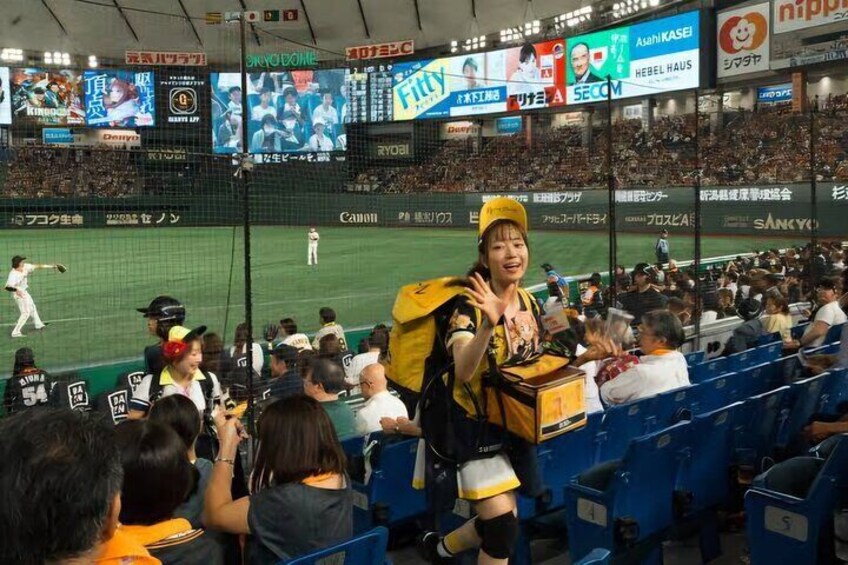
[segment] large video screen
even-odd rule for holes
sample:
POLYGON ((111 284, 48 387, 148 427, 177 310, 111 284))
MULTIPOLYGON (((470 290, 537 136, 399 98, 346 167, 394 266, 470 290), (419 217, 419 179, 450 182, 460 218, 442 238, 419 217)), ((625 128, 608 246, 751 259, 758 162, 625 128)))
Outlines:
POLYGON ((5 67, 0 67, 0 125, 7 125, 11 124, 11 89, 9 68, 5 67))
POLYGON ((12 95, 12 110, 14 119, 26 120, 41 125, 85 125, 85 114, 82 87, 82 74, 77 70, 61 70, 49 71, 33 68, 14 68, 11 73, 12 95))
POLYGON ((242 153, 242 131, 243 95, 241 85, 241 77, 239 73, 214 73, 210 74, 211 100, 211 112, 213 152, 218 153, 242 153))
POLYGON ((484 53, 475 53, 445 58, 424 60, 407 63, 396 63, 393 68, 393 111, 395 120, 468 116, 509 111, 565 105, 564 43, 561 39, 484 53))
POLYGON ((567 42, 568 61, 567 76, 567 100, 570 105, 606 100, 608 96, 607 77, 611 79, 612 99, 640 96, 649 96, 672 91, 699 87, 699 12, 695 11, 675 16, 569 38, 567 42))
POLYGON ((207 113, 209 93, 207 83, 208 77, 206 73, 192 72, 185 69, 165 68, 157 71, 157 103, 159 107, 159 121, 161 125, 178 126, 187 125, 193 127, 205 120, 202 114, 207 113))
POLYGON ((153 71, 138 72, 118 70, 84 71, 84 83, 86 125, 96 127, 139 127, 155 125, 155 92, 153 71))
POLYGON ((347 120, 348 104, 345 83, 346 69, 304 70, 282 72, 269 72, 250 74, 248 83, 247 107, 249 152, 254 154, 273 153, 318 153, 346 150, 346 139, 344 124, 347 120))

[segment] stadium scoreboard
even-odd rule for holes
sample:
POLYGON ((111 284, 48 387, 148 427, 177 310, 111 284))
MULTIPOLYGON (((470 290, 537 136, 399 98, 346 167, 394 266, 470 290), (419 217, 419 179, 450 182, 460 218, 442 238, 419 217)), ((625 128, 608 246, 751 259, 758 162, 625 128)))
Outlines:
POLYGON ((385 122, 393 120, 392 104, 392 65, 381 64, 350 68, 347 78, 347 87, 350 105, 349 120, 353 123, 376 122, 385 122))

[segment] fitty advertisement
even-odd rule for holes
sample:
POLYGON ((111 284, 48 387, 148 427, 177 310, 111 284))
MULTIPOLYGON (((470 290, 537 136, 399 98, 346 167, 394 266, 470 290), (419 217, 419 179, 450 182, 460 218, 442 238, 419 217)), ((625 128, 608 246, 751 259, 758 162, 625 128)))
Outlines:
POLYGON ((564 77, 564 44, 561 39, 482 53, 472 53, 451 57, 394 64, 393 69, 393 112, 395 120, 467 116, 561 105, 565 104, 564 77))
POLYGON ((640 96, 649 96, 672 91, 699 87, 699 52, 700 38, 699 13, 695 11, 630 26, 621 27, 567 39, 567 104, 580 104, 606 100, 608 96, 607 76, 611 79, 612 99, 640 96))

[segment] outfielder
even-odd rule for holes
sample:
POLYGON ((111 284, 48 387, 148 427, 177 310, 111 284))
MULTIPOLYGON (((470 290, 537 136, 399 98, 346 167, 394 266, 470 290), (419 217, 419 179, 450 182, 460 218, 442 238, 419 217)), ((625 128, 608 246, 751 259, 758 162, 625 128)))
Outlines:
POLYGON ((308 266, 317 265, 318 263, 318 245, 320 237, 317 231, 314 227, 310 227, 308 234, 308 266))
POLYGON ((38 264, 24 263, 25 257, 17 255, 12 258, 12 268, 8 276, 5 289, 12 294, 20 312, 19 317, 11 335, 14 338, 25 337, 21 330, 31 315, 37 331, 48 325, 41 320, 32 297, 28 292, 28 275, 38 269, 55 269, 63 274, 67 269, 63 264, 38 264))

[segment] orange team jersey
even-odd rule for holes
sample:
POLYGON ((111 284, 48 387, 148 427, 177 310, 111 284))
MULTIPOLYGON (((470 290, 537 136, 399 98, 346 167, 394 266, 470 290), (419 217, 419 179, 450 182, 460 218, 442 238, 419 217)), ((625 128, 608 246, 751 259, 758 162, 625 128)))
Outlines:
POLYGON ((116 531, 114 536, 104 545, 100 554, 94 563, 98 565, 161 565, 160 561, 150 555, 146 548, 131 535, 123 530, 120 526, 116 531))

